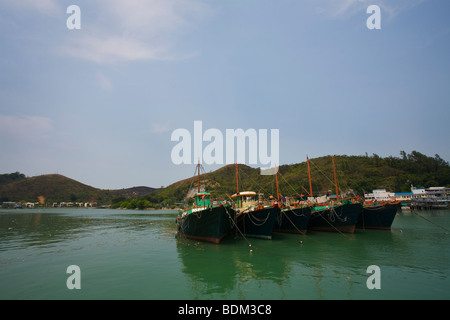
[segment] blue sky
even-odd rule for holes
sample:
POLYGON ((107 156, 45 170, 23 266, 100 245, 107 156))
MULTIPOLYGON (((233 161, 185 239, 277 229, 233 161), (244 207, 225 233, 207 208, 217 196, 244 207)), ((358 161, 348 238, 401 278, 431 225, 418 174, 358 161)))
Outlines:
MULTIPOLYGON (((400 150, 420 152, 450 160, 450 24, 448 17, 450 2, 446 0, 258 0, 102 0, 94 1, 20 0, 1 0, 0 5, 0 173, 19 171, 29 176, 58 173, 99 188, 122 188, 142 185, 159 187, 193 175, 194 165, 172 164, 170 151, 177 144, 171 140, 171 133, 180 127, 193 132, 194 120, 202 120, 203 129, 216 128, 225 133, 225 129, 279 129, 280 139, 279 154, 281 165, 305 161, 307 153, 312 158, 330 154, 399 156, 400 150), (68 30, 66 8, 74 3, 81 8, 81 30, 68 30), (368 5, 378 5, 381 9, 381 30, 369 30, 366 25, 368 5)), ((204 165, 207 172, 221 165, 204 165)))

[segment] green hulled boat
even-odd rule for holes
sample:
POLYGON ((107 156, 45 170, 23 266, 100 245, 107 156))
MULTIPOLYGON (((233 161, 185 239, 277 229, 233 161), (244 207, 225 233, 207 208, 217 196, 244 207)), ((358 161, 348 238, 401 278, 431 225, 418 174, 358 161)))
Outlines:
POLYGON ((275 231, 280 232, 287 233, 291 233, 306 234, 310 218, 311 212, 311 207, 307 205, 292 207, 286 208, 282 208, 276 220, 275 225, 275 231))
POLYGON ((276 203, 272 204, 265 204, 254 191, 245 191, 235 194, 231 198, 236 199, 234 209, 236 213, 236 225, 237 231, 248 237, 267 239, 272 239, 272 235, 274 230, 275 221, 280 211, 280 209, 276 203))
POLYGON ((336 172, 334 157, 333 155, 332 159, 335 184, 336 191, 336 195, 332 196, 324 196, 325 201, 318 203, 317 198, 312 197, 313 193, 311 183, 311 178, 309 162, 309 158, 307 156, 307 164, 310 187, 311 203, 311 214, 308 226, 308 230, 354 233, 357 222, 362 210, 362 203, 354 199, 342 199, 339 195, 336 172))
POLYGON ((225 201, 213 201, 209 192, 200 192, 200 164, 198 164, 198 182, 197 193, 192 197, 193 201, 184 211, 180 212, 177 217, 178 235, 182 237, 219 244, 222 240, 232 229, 232 225, 234 224, 235 212, 229 203, 225 201))
POLYGON ((399 202, 395 201, 387 201, 389 202, 375 203, 364 203, 362 211, 357 223, 357 228, 367 229, 371 229, 390 230, 398 209, 399 202))
POLYGON ((212 202, 210 193, 204 192, 198 192, 193 196, 194 204, 179 214, 177 218, 177 221, 179 236, 197 240, 210 242, 219 244, 224 237, 231 231, 234 217, 234 211, 228 203, 224 202, 212 202))
POLYGON ((308 226, 308 230, 321 231, 341 232, 350 233, 354 233, 356 225, 362 209, 362 205, 360 202, 352 200, 344 200, 336 203, 331 202, 327 204, 319 204, 313 205, 310 220, 308 226))

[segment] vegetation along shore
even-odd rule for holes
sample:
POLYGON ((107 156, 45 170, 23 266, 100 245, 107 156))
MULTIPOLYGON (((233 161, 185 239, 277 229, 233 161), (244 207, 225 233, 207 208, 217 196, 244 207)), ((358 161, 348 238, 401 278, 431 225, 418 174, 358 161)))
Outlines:
MULTIPOLYGON (((113 190, 98 189, 58 174, 51 174, 29 177, 22 173, 14 173, 0 174, 0 206, 7 207, 6 203, 14 203, 22 206, 39 207, 63 206, 70 207, 104 207, 130 209, 175 209, 183 206, 186 195, 197 182, 197 176, 178 181, 164 188, 141 187, 113 190)), ((411 190, 411 185, 424 187, 439 186, 450 187, 450 165, 437 154, 430 157, 414 150, 409 154, 401 150, 399 157, 381 157, 376 154, 356 156, 334 156, 339 184, 342 191, 361 196, 375 189, 385 189, 394 192, 407 192, 411 190)), ((294 164, 279 166, 279 188, 283 196, 297 195, 309 187, 307 165, 306 161, 294 164)), ((200 185, 218 197, 226 198, 235 192, 236 185, 234 165, 227 165, 213 172, 200 174, 200 185)), ((317 195, 324 195, 334 189, 333 172, 331 155, 310 159, 312 180, 312 188, 317 195)), ((244 176, 242 189, 262 190, 268 195, 277 193, 274 177, 261 175, 259 169, 240 164, 240 175, 244 176)))

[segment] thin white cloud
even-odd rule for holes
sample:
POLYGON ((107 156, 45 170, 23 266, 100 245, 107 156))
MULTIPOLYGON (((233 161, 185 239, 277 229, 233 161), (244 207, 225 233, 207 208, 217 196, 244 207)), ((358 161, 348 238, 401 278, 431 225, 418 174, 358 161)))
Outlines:
POLYGON ((36 116, 22 116, 22 117, 14 115, 0 115, 0 135, 6 138, 11 139, 17 140, 21 142, 35 142, 39 140, 45 139, 49 137, 53 130, 53 126, 51 118, 36 116))
POLYGON ((80 30, 75 31, 68 35, 66 44, 61 47, 59 51, 72 57, 91 61, 97 63, 105 64, 142 60, 154 60, 183 59, 192 56, 192 52, 177 52, 173 49, 182 38, 183 34, 196 27, 200 21, 210 14, 210 10, 205 4, 201 4, 198 0, 107 0, 101 0, 89 4, 97 6, 101 9, 101 15, 95 20, 84 19, 84 8, 80 4, 82 25, 80 30))
POLYGON ((161 133, 168 132, 170 130, 170 126, 166 123, 152 123, 151 126, 151 132, 154 133, 161 133))
POLYGON ((98 63, 109 64, 124 61, 146 60, 151 59, 157 59, 164 51, 163 47, 157 48, 153 48, 142 41, 126 37, 122 35, 108 35, 104 33, 100 33, 97 35, 82 35, 79 37, 71 38, 71 42, 61 48, 60 47, 60 52, 75 58, 89 60, 98 63))
POLYGON ((3 4, 4 4, 10 7, 17 7, 22 10, 32 10, 38 13, 43 14, 50 16, 55 16, 64 12, 61 5, 55 0, 3 0, 3 4))
POLYGON ((390 20, 402 12, 420 4, 428 0, 354 0, 310 0, 310 3, 314 5, 316 13, 324 15, 331 18, 344 18, 365 11, 369 5, 378 5, 381 9, 383 14, 385 13, 390 20))
POLYGON ((112 91, 113 86, 111 80, 101 72, 97 72, 96 77, 97 75, 97 80, 99 85, 103 90, 108 92, 112 91))

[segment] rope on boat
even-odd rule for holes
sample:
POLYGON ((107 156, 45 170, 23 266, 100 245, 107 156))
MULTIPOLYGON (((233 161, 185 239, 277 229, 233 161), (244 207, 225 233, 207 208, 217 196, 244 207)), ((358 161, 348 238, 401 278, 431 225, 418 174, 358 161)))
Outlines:
POLYGON ((225 207, 226 212, 228 215, 230 220, 236 229, 241 235, 249 245, 251 248, 252 246, 252 244, 250 242, 241 231, 234 220, 231 216, 229 212, 228 213, 228 208, 225 207))
MULTIPOLYGON (((341 217, 342 213, 342 211, 340 216, 336 211, 334 206, 331 207, 332 210, 331 210, 333 218, 333 223, 336 219, 335 220, 336 216, 341 222, 345 222, 347 221, 347 217, 343 218, 341 217)), ((343 205, 340 205, 341 209, 343 205)))
MULTIPOLYGON (((293 191, 295 193, 301 198, 303 198, 296 190, 284 177, 285 176, 280 173, 282 172, 278 172, 278 173, 283 180, 293 191)), ((308 194, 310 193, 305 190, 308 194)), ((310 196, 312 196, 311 194, 310 196)))
MULTIPOLYGON (((284 211, 282 211, 283 214, 292 225, 299 233, 299 234, 306 235, 306 232, 303 232, 299 229, 297 227, 284 211)), ((289 209, 289 211, 291 211, 294 215, 299 216, 306 216, 303 214, 297 215, 293 210, 289 209)))
MULTIPOLYGON (((319 213, 319 216, 334 229, 343 236, 348 239, 351 240, 351 238, 347 236, 337 228, 333 225, 324 217, 323 217, 322 213, 319 213)), ((337 213, 335 211, 334 207, 331 207, 330 210, 332 210, 336 213, 337 216, 337 213)))
POLYGON ((262 219, 260 219, 252 214, 251 214, 250 210, 248 213, 245 213, 248 215, 250 222, 256 226, 261 226, 265 224, 269 218, 270 214, 271 214, 271 210, 269 210, 268 209, 266 218, 262 219), (261 223, 254 222, 257 221, 261 223))
MULTIPOLYGON (((290 219, 286 214, 284 211, 283 213, 290 223, 292 224, 302 237, 307 237, 309 241, 310 240, 313 240, 317 242, 322 243, 322 241, 321 240, 314 237, 309 236, 307 232, 308 231, 303 232, 297 228, 297 227, 290 219)), ((305 214, 301 213, 303 214, 296 215, 295 212, 292 211, 292 209, 289 209, 294 215, 299 216, 305 216, 305 214)), ((303 243, 303 241, 300 241, 300 243, 303 243)))
MULTIPOLYGON (((240 172, 240 174, 244 175, 245 179, 250 180, 253 185, 258 186, 259 184, 258 182, 253 179, 251 175, 249 175, 244 172, 240 172)), ((260 191, 262 190, 264 194, 271 194, 267 191, 269 190, 266 190, 260 186, 258 190, 260 191)))

